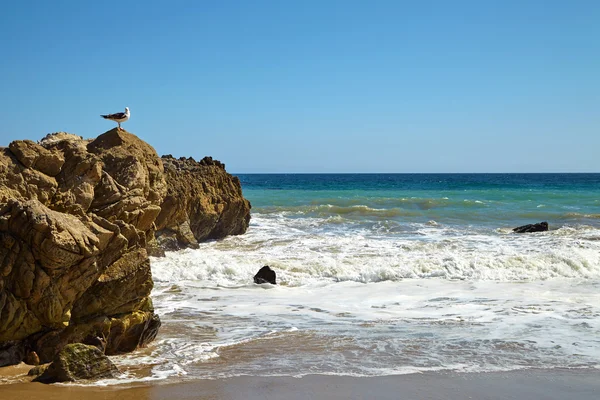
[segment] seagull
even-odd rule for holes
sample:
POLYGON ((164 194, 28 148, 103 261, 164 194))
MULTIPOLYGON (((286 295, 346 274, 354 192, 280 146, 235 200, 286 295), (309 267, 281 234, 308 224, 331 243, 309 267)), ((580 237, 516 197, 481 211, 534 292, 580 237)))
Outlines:
POLYGON ((101 115, 102 118, 111 120, 118 123, 118 128, 121 129, 120 123, 127 121, 130 117, 130 111, 128 107, 125 107, 125 113, 121 112, 112 114, 105 115, 101 115))

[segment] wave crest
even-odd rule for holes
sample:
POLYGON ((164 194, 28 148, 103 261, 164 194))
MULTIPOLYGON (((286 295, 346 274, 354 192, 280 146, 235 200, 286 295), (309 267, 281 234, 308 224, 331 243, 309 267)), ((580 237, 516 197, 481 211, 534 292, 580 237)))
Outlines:
POLYGON ((489 236, 466 233, 424 224, 419 231, 421 239, 395 239, 357 234, 337 235, 319 235, 287 231, 278 225, 279 237, 263 237, 260 232, 250 232, 244 236, 203 244, 199 250, 189 250, 170 254, 165 258, 152 260, 153 276, 160 281, 199 280, 208 285, 244 285, 252 282, 252 277, 260 266, 267 264, 276 270, 281 283, 293 286, 309 285, 324 281, 335 282, 348 281, 368 283, 373 282, 436 278, 445 279, 510 281, 567 278, 600 279, 600 249, 599 232, 594 229, 566 229, 540 235, 515 235, 504 233, 489 236))

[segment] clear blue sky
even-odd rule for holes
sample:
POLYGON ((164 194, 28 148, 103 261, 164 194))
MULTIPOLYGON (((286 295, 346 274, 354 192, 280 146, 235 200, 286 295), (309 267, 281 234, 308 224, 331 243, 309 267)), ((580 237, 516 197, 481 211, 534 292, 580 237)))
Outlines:
POLYGON ((122 126, 152 144, 159 153, 200 158, 208 154, 224 162, 232 172, 600 172, 600 0, 495 1, 307 0, 297 1, 25 1, 3 2, 0 13, 0 146, 16 139, 39 139, 49 132, 66 131, 92 138, 115 126, 98 115, 131 108, 132 118, 122 126))

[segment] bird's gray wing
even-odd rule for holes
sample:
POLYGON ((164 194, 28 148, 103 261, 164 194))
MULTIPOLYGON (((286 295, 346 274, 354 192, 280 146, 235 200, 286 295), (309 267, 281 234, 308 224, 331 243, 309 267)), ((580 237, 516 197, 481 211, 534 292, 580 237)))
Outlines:
POLYGON ((110 114, 106 115, 102 115, 103 118, 110 119, 120 119, 125 118, 126 114, 122 112, 118 113, 110 114))

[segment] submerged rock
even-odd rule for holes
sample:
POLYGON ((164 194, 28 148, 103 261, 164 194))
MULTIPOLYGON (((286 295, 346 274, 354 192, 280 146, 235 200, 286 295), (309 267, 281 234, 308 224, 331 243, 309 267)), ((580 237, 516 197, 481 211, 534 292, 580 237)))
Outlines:
POLYGON ((257 284, 270 283, 275 285, 276 283, 276 273, 268 266, 263 266, 254 277, 254 282, 257 284))
POLYGON ((549 227, 546 221, 534 224, 530 224, 518 227, 513 229, 513 232, 518 233, 526 233, 539 232, 548 231, 549 227))
POLYGON ((97 348, 93 346, 76 343, 65 346, 58 354, 51 363, 34 381, 44 383, 69 382, 85 379, 93 379, 110 378, 115 377, 119 371, 112 361, 97 348))

